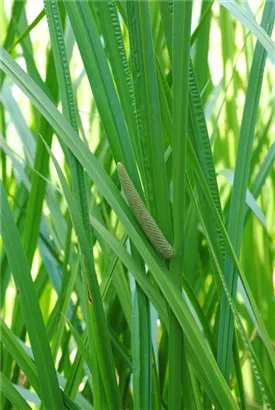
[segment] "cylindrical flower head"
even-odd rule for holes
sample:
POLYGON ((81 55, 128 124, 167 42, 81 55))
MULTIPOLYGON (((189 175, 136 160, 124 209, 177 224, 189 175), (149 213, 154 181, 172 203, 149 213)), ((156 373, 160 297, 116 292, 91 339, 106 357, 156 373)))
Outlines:
POLYGON ((149 213, 145 205, 139 195, 126 170, 120 162, 116 164, 120 181, 124 192, 130 207, 138 222, 146 235, 156 250, 160 255, 166 259, 170 259, 173 255, 173 249, 172 247, 163 234, 157 224, 153 218, 149 213))

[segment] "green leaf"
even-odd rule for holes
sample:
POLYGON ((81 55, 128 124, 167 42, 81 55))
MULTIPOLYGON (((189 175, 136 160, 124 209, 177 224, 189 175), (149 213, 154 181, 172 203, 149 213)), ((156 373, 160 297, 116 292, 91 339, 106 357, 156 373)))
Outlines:
MULTIPOLYGON (((251 308, 255 317, 260 332, 274 370, 275 370, 275 355, 271 340, 266 329, 263 319, 260 313, 252 293, 250 287, 241 267, 235 251, 231 242, 228 234, 226 230, 223 222, 215 205, 208 186, 198 160, 192 146, 189 141, 189 154, 191 157, 193 164, 193 170, 196 177, 197 183, 201 190, 203 190, 206 198, 209 205, 212 210, 213 216, 223 236, 226 245, 234 263, 234 265, 239 275, 243 285, 244 292, 245 292, 251 308)), ((208 236, 208 231, 206 228, 206 232, 208 236)), ((212 243, 211 239, 209 243, 212 243)))
MULTIPOLYGON (((255 130, 259 101, 262 82, 267 54, 265 50, 259 42, 257 42, 253 59, 244 109, 238 148, 237 158, 230 210, 228 227, 228 231, 232 244, 235 249, 238 256, 240 252, 243 230, 245 207, 245 196, 249 177, 253 140, 255 130)), ((221 317, 219 329, 218 362, 227 380, 229 379, 231 360, 233 333, 233 320, 226 297, 223 295, 221 306, 221 317)), ((234 269, 234 264, 229 254, 227 253, 225 264, 225 277, 234 300, 235 299, 237 282, 237 274, 234 269)), ((275 12, 274 3, 266 2, 262 21, 262 25, 267 31, 267 33, 271 33, 274 24, 275 12)))
MULTIPOLYGON (((251 31, 268 53, 270 58, 274 61, 275 44, 270 37, 271 32, 268 30, 265 31, 266 27, 261 26, 255 21, 254 16, 251 15, 242 7, 234 0, 226 1, 228 0, 218 0, 218 2, 230 12, 237 20, 251 31)), ((274 18, 275 9, 271 1, 270 3, 269 13, 271 19, 274 18)))
POLYGON ((22 396, 1 371, 0 376, 0 389, 5 395, 15 408, 25 410, 30 410, 31 408, 22 396))
POLYGON ((132 70, 134 82, 139 133, 143 162, 143 169, 140 170, 143 180, 146 201, 150 212, 168 241, 172 241, 172 232, 167 179, 164 160, 164 151, 162 141, 162 134, 157 76, 152 37, 152 31, 149 12, 149 6, 147 1, 137 2, 127 2, 128 24, 130 43, 130 56, 132 64, 132 70))
POLYGON ((2 183, 0 184, 1 196, 1 226, 3 241, 8 257, 10 267, 17 287, 20 294, 21 306, 23 316, 29 335, 33 351, 38 374, 39 376, 42 399, 46 409, 50 410, 54 408, 63 408, 62 402, 51 352, 44 324, 33 282, 31 276, 26 256, 21 243, 18 231, 14 222, 13 218, 2 183))
POLYGON ((86 296, 86 302, 84 302, 84 309, 86 309, 86 317, 90 346, 92 351, 95 350, 91 347, 95 347, 97 354, 97 358, 99 365, 108 403, 110 408, 120 408, 120 398, 115 376, 115 367, 107 325, 98 283, 95 271, 93 257, 90 251, 89 241, 86 234, 82 219, 78 212, 78 208, 76 200, 70 191, 69 187, 58 163, 53 154, 49 151, 59 177, 72 217, 72 221, 79 241, 80 247, 83 257, 83 267, 84 271, 83 278, 83 287, 84 299, 86 296), (92 299, 93 309, 90 309, 90 303, 88 299, 88 292, 92 299))
POLYGON ((82 58, 83 62, 103 125, 109 142, 115 159, 124 163, 128 170, 136 186, 140 186, 131 143, 117 94, 112 80, 110 71, 93 15, 90 9, 88 2, 74 1, 64 2, 72 27, 82 58))
MULTIPOLYGON (((261 222, 265 228, 266 229, 268 229, 266 219, 262 211, 256 201, 256 200, 249 189, 247 189, 246 192, 246 202, 247 204, 261 222)), ((223 170, 218 171, 218 175, 222 175, 232 187, 234 180, 234 173, 232 170, 226 169, 221 169, 223 170)))
POLYGON ((198 363, 201 363, 201 377, 204 377, 203 381, 213 393, 213 397, 216 403, 220 403, 221 406, 235 409, 237 406, 218 368, 214 357, 210 354, 189 310, 183 302, 179 290, 177 290, 169 277, 167 270, 164 266, 162 261, 154 251, 136 222, 134 218, 126 204, 110 179, 97 160, 82 141, 75 137, 75 133, 73 129, 40 89, 31 80, 6 52, 2 50, 0 57, 1 66, 16 84, 20 86, 24 92, 49 121, 66 145, 71 149, 87 171, 89 175, 101 191, 112 208, 116 213, 125 227, 130 237, 134 242, 138 250, 142 255, 166 299, 167 299, 183 330, 193 352, 198 358, 198 363))
MULTIPOLYGON (((184 261, 184 235, 186 223, 186 181, 185 177, 187 165, 188 112, 189 94, 189 63, 192 10, 192 2, 188 1, 180 2, 181 1, 174 2, 173 13, 172 67, 173 73, 172 100, 172 129, 173 133, 172 144, 173 159, 172 170, 173 192, 173 217, 174 235, 173 240, 174 256, 171 261, 171 274, 174 284, 181 290, 184 261)), ((170 312, 169 372, 168 401, 169 408, 182 408, 182 399, 184 402, 184 407, 189 408, 192 406, 193 396, 189 371, 182 332, 176 317, 170 312)))

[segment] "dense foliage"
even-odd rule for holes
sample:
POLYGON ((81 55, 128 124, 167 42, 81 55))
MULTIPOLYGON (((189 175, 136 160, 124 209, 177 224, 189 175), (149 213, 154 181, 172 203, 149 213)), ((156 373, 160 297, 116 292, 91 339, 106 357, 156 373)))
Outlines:
POLYGON ((214 409, 275 409, 275 255, 275 199, 274 84, 275 44, 272 36, 275 14, 275 1, 125 1, 46 0, 42 2, 9 0, 1 2, 1 40, 0 69, 1 105, 1 193, 1 409, 135 409, 203 410, 214 409))

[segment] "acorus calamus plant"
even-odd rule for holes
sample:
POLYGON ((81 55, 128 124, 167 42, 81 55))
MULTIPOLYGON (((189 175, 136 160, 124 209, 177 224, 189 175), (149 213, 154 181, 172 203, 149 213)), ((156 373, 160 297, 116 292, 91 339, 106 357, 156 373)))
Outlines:
POLYGON ((0 206, 1 250, 1 341, 0 410, 36 409, 57 410, 150 410, 275 409, 275 178, 274 105, 275 52, 274 33, 275 1, 199 0, 88 0, 0 1, 1 13, 0 86, 1 160, 0 206))

